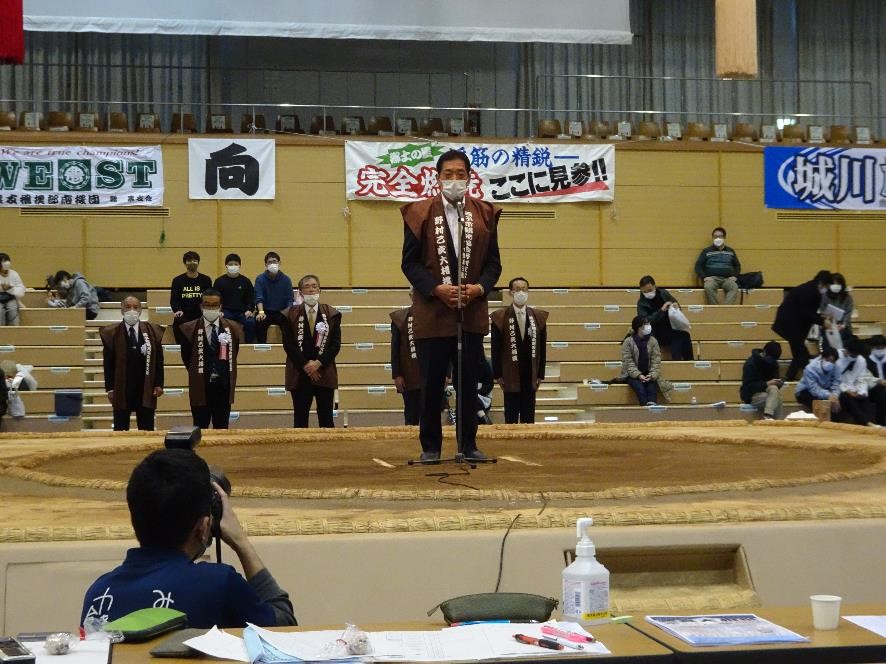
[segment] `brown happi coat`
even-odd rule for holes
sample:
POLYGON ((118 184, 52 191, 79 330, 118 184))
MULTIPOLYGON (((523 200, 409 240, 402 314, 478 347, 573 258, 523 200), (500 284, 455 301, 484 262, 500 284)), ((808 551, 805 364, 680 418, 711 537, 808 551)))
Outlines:
MULTIPOLYGON (((113 375, 111 379, 113 392, 112 404, 114 409, 123 410, 128 409, 126 389, 127 379, 127 351, 129 342, 125 322, 121 322, 103 327, 100 331, 100 337, 103 344, 103 352, 112 354, 113 375)), ((153 392, 155 387, 162 387, 162 372, 163 357, 162 340, 164 328, 156 324, 140 321, 138 325, 138 330, 149 350, 146 356, 146 363, 141 407, 145 408, 156 409, 157 399, 153 392)))
POLYGON ((319 302, 315 327, 321 320, 328 325, 326 349, 321 353, 309 328, 309 321, 304 302, 300 305, 289 307, 284 313, 289 322, 288 329, 284 331, 283 344, 287 354, 287 359, 285 372, 286 390, 296 390, 302 380, 310 380, 303 370, 304 365, 310 360, 319 359, 323 365, 320 371, 321 378, 315 385, 334 389, 338 387, 337 367, 334 360, 340 349, 341 313, 330 305, 319 302), (301 328, 303 338, 300 347, 298 341, 298 335, 301 328))
POLYGON ((511 348, 513 327, 513 342, 518 350, 522 343, 530 344, 531 379, 534 386, 536 380, 544 379, 544 367, 546 332, 546 324, 549 313, 545 310, 537 309, 526 306, 526 333, 521 340, 514 306, 507 306, 494 311, 490 316, 491 322, 500 336, 499 348, 493 348, 493 353, 497 353, 497 360, 501 369, 504 392, 521 392, 520 367, 519 360, 515 362, 511 348), (531 357, 531 338, 532 320, 535 320, 536 346, 535 358, 531 357))
MULTIPOLYGON (((206 337, 204 329, 204 320, 202 316, 198 319, 181 324, 176 331, 176 338, 182 346, 182 356, 188 372, 189 382, 189 398, 191 406, 207 406, 205 389, 206 373, 210 366, 205 361, 201 363, 201 359, 199 355, 199 340, 201 336, 204 354, 209 352, 209 341, 206 337)), ((234 403, 235 395, 237 369, 237 358, 240 344, 244 338, 243 328, 239 323, 220 317, 218 321, 220 334, 226 331, 230 332, 232 339, 229 358, 230 376, 229 402, 234 403)))
POLYGON ((414 317, 411 307, 390 312, 391 323, 398 329, 400 338, 399 351, 399 373, 404 379, 406 390, 415 390, 420 389, 420 370, 417 357, 413 357, 414 348, 410 347, 414 344, 414 328, 412 336, 412 345, 410 341, 410 318, 414 326, 414 317))
MULTIPOLYGON (((437 251, 438 241, 435 221, 441 219, 445 238, 450 237, 441 196, 435 197, 408 204, 401 208, 401 213, 407 226, 422 245, 422 261, 425 267, 440 283, 444 283, 440 258, 437 251)), ((501 210, 482 200, 465 197, 465 217, 471 221, 473 230, 470 246, 470 257, 463 283, 478 283, 486 261, 492 236, 495 232, 501 210)), ((456 336, 456 314, 436 297, 425 297, 417 293, 413 304, 415 335, 417 339, 456 336)), ((464 332, 485 334, 489 331, 487 293, 466 305, 464 312, 464 332)), ((457 283, 456 265, 449 265, 452 285, 457 283)))

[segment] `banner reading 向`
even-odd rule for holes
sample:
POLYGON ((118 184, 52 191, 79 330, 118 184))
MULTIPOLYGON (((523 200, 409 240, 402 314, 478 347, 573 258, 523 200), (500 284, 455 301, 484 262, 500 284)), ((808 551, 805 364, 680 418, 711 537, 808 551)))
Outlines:
POLYGON ((188 139, 189 161, 189 199, 234 199, 243 200, 275 198, 275 141, 271 139, 192 139, 188 139))
POLYGON ((592 201, 613 201, 614 183, 614 149, 613 145, 510 143, 483 144, 475 143, 445 143, 413 140, 391 142, 347 141, 345 147, 347 199, 352 200, 385 200, 409 202, 438 195, 440 191, 437 181, 436 162, 440 155, 450 149, 460 150, 468 156, 472 169, 469 186, 470 196, 491 202, 548 203, 592 201))
POLYGON ((160 146, 117 147, 60 146, 30 147, 0 146, 0 207, 41 207, 60 206, 80 208, 123 206, 162 206, 164 193, 163 164, 160 146))
POLYGON ((766 147, 764 151, 765 183, 765 205, 770 208, 794 208, 831 210, 835 209, 852 210, 880 210, 886 207, 886 150, 866 148, 804 147, 766 147))

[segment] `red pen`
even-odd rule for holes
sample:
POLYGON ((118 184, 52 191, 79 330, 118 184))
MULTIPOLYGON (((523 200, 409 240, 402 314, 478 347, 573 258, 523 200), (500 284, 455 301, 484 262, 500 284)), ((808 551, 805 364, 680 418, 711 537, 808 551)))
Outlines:
POLYGON ((515 634, 514 637, 516 641, 524 644, 537 646, 553 650, 563 650, 565 646, 553 640, 542 638, 539 639, 522 634, 515 634))
POLYGON ((541 628, 542 633, 552 636, 563 638, 573 642, 581 643, 588 642, 595 642, 596 639, 592 636, 590 636, 560 629, 549 625, 543 625, 541 628))

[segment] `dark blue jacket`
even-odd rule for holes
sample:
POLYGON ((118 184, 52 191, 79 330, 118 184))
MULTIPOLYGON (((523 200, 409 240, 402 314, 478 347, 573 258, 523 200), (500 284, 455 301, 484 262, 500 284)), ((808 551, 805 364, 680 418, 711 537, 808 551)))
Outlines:
POLYGON ((293 286, 290 277, 280 271, 273 280, 266 270, 256 277, 255 284, 255 305, 262 304, 265 312, 277 312, 285 310, 293 304, 293 286))

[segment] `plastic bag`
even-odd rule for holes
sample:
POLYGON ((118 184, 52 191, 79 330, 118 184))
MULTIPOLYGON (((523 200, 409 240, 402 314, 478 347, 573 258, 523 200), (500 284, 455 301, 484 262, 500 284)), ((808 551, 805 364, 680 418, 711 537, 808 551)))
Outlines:
POLYGON ((26 416, 26 411, 24 403, 17 390, 10 390, 8 394, 8 406, 7 413, 14 418, 22 418, 26 416))
POLYGON ((670 323, 673 330, 682 331, 688 331, 691 329, 691 325, 688 319, 682 311, 676 305, 672 304, 668 309, 668 314, 670 323))

